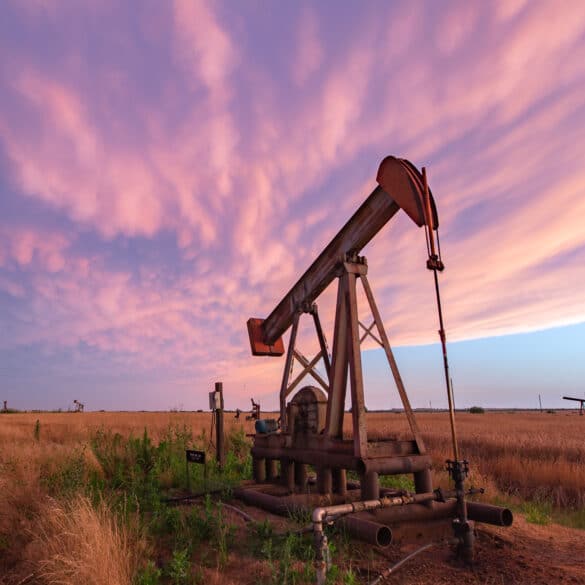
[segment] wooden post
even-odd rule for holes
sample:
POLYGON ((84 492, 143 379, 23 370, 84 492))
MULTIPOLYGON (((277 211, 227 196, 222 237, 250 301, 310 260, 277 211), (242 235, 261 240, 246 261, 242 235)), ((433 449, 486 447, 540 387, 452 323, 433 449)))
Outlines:
POLYGON ((219 408, 216 408, 215 412, 216 422, 216 457, 220 470, 222 469, 225 461, 224 446, 224 406, 222 382, 215 382, 215 392, 220 394, 220 401, 219 408))

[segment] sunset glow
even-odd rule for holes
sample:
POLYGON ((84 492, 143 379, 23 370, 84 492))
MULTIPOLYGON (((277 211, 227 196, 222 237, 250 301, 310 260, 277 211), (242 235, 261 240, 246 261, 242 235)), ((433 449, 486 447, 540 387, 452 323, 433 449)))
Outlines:
MULTIPOLYGON (((441 280, 448 339, 453 345, 453 373, 460 403, 535 407, 538 392, 560 407, 562 393, 585 391, 585 293, 585 2, 414 2, 225 3, 188 0, 143 3, 12 1, 0 8, 0 398, 17 408, 67 408, 75 397, 92 409, 203 409, 214 380, 224 380, 228 407, 247 408, 252 395, 275 407, 283 359, 251 358, 245 324, 250 316, 265 317, 374 187, 378 163, 390 153, 427 168, 441 223, 441 245, 446 268, 441 280), (475 359, 474 349, 493 361, 475 359)), ((422 348, 437 341, 437 316, 423 233, 401 212, 366 249, 370 278, 393 345, 399 346, 415 406, 444 405, 439 352, 422 348)), ((373 407, 397 407, 396 400, 385 402, 386 373, 378 369, 379 352, 367 350, 373 407)), ((319 303, 329 338, 332 334, 334 290, 328 290, 319 303)), ((316 346, 306 336, 307 355, 316 346)))

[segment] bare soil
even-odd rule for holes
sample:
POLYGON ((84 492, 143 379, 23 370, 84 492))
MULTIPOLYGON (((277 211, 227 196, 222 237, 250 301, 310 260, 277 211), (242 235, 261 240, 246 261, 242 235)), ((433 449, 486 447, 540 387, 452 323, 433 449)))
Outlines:
MULTIPOLYGON (((476 523, 475 559, 472 566, 465 565, 458 559, 454 545, 445 542, 423 552, 406 563, 394 574, 384 578, 383 583, 387 585, 530 585, 585 584, 585 535, 583 531, 552 524, 541 526, 528 523, 518 513, 511 528, 502 528, 476 523)), ((360 583, 371 583, 382 570, 393 565, 428 541, 418 543, 406 542, 394 544, 385 549, 376 549, 357 542, 351 544, 352 568, 357 575, 360 583)), ((211 569, 204 570, 205 580, 210 583, 243 584, 249 585, 265 582, 269 575, 266 568, 267 563, 233 552, 229 564, 221 572, 211 569)), ((287 520, 236 502, 232 502, 260 522, 268 517, 278 531, 284 531, 291 528, 287 520)), ((348 568, 342 552, 338 551, 333 556, 332 561, 341 567, 348 568)), ((244 521, 235 514, 230 520, 242 527, 241 536, 245 536, 244 521)))

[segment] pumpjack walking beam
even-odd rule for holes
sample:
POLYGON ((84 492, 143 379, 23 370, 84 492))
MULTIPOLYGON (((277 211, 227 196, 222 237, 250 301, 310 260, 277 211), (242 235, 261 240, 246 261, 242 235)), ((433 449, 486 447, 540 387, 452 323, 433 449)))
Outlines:
MULTIPOLYGON (((295 431, 288 423, 287 399, 305 373, 311 374, 327 394, 326 415, 322 431, 305 442, 301 457, 310 465, 332 449, 340 456, 338 468, 359 469, 376 484, 378 473, 395 473, 398 469, 429 477, 419 482, 427 487, 430 481, 426 451, 367 278, 367 263, 358 253, 399 210, 403 209, 419 227, 426 226, 427 239, 431 231, 438 229, 438 219, 434 202, 423 175, 409 161, 388 156, 381 162, 377 175, 378 185, 265 320, 254 318, 248 320, 248 331, 253 355, 280 356, 284 354, 283 333, 292 326, 280 391, 280 415, 282 439, 277 449, 278 438, 268 440, 258 437, 254 443, 259 454, 269 442, 273 451, 289 458, 300 457, 301 451, 295 451, 290 442, 295 431), (363 380, 360 344, 366 335, 372 336, 384 348, 414 439, 412 443, 392 447, 390 443, 372 445, 367 437, 363 380), (314 300, 334 279, 338 279, 338 292, 331 363, 314 300), (311 361, 307 359, 295 348, 300 317, 304 313, 313 313, 321 350, 311 361), (358 320, 356 283, 362 282, 374 320, 369 328, 358 320), (350 447, 343 439, 343 421, 348 375, 351 392, 353 435, 350 447), (303 365, 303 373, 291 382, 292 367, 295 359, 303 365), (322 358, 327 375, 325 380, 313 368, 322 358), (365 332, 361 338, 360 326, 365 332), (398 452, 400 460, 393 458, 398 452), (371 332, 375 325, 377 334, 371 332)), ((297 402, 305 400, 306 395, 298 398, 297 402)))
MULTIPOLYGON (((389 156, 381 162, 377 175, 378 185, 354 214, 331 241, 265 320, 251 319, 248 324, 253 355, 280 356, 284 351, 282 345, 279 341, 284 332, 293 324, 294 317, 304 305, 310 305, 337 276, 339 263, 344 261, 346 254, 351 253, 358 254, 393 216, 402 208, 419 227, 425 225, 425 189, 422 175, 409 161, 389 156)), ((433 219, 433 228, 437 229, 439 224, 435 204, 429 190, 433 219)))

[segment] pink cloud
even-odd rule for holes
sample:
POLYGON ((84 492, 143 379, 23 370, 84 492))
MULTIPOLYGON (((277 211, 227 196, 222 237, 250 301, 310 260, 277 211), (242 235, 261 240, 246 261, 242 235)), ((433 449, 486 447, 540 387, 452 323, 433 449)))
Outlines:
MULTIPOLYGON (((270 54, 254 59, 241 31, 257 23, 211 3, 177 1, 154 25, 152 12, 139 17, 166 70, 154 69, 152 95, 117 63, 105 63, 92 86, 73 66, 57 73, 24 51, 14 58, 19 74, 6 81, 6 92, 18 105, 0 107, 0 133, 14 187, 30 201, 40 200, 80 230, 73 235, 36 227, 20 228, 0 227, 0 288, 23 301, 22 314, 30 317, 12 342, 71 348, 82 342, 105 352, 118 352, 133 363, 183 368, 176 376, 256 382, 258 391, 273 389, 281 365, 248 358, 245 321, 248 316, 265 316, 372 189, 378 160, 390 152, 429 166, 429 178, 439 206, 447 271, 441 276, 450 340, 486 336, 585 320, 582 294, 585 278, 578 251, 585 245, 582 227, 584 174, 581 162, 585 70, 584 15, 579 2, 566 11, 551 3, 453 4, 435 21, 415 5, 403 4, 385 20, 365 9, 342 39, 326 34, 327 15, 318 6, 301 11, 292 50, 283 63, 270 54), (175 234, 179 250, 172 266, 144 263, 131 273, 108 262, 115 238, 153 238, 167 232, 175 234), (96 231, 101 247, 95 254, 74 252, 72 242, 96 231), (30 279, 30 291, 15 275, 17 268, 30 279), (107 106, 114 97, 123 110, 107 106)), ((370 277, 393 343, 422 343, 436 340, 434 299, 422 232, 402 216, 382 231, 369 249, 370 277)), ((319 302, 329 332, 333 321, 334 291, 330 291, 319 302)), ((84 64, 83 55, 68 55, 70 61, 84 64)), ((309 334, 301 336, 310 354, 309 334)))
POLYGON ((324 56, 324 50, 319 38, 319 25, 318 18, 315 11, 305 6, 301 15, 297 33, 297 56, 293 63, 292 72, 292 77, 297 85, 302 86, 314 73, 318 71, 322 64, 324 56))
POLYGON ((0 266, 8 267, 10 261, 21 267, 27 268, 34 264, 36 268, 52 272, 57 272, 62 269, 65 264, 66 249, 69 245, 69 239, 60 232, 0 225, 0 266))
POLYGON ((441 52, 448 55, 460 48, 474 31, 479 14, 480 4, 476 4, 471 2, 465 2, 451 8, 447 7, 446 11, 441 16, 436 32, 436 43, 441 52))
POLYGON ((225 31, 211 8, 210 4, 201 0, 175 0, 173 4, 175 29, 177 34, 175 49, 177 59, 188 75, 193 76, 193 82, 199 81, 204 84, 211 93, 214 99, 221 99, 226 97, 227 81, 236 61, 236 53, 229 34, 225 31))

